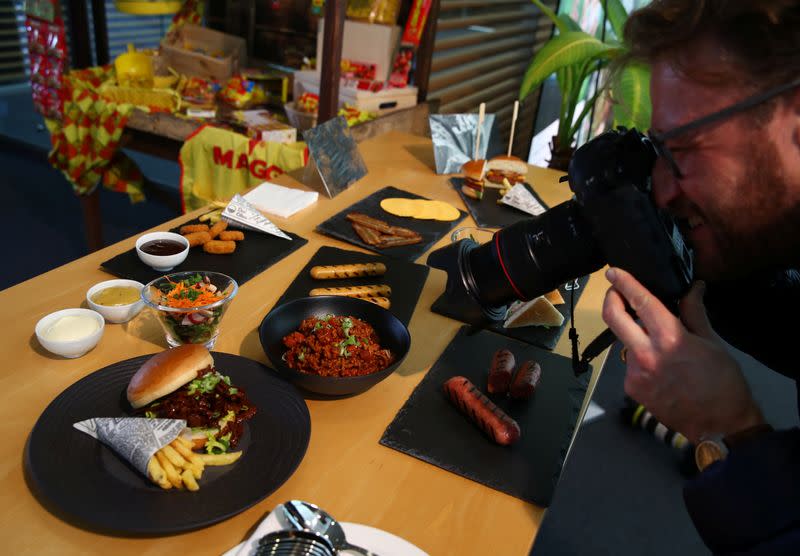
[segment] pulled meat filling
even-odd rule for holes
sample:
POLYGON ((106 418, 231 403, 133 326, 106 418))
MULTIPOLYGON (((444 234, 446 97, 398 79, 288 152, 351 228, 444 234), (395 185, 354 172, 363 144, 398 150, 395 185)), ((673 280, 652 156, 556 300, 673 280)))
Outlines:
POLYGON ((505 172, 497 170, 491 170, 486 174, 486 179, 494 183, 502 183, 504 177, 508 180, 510 184, 514 185, 518 183, 523 183, 525 180, 525 175, 511 172, 505 172))
POLYGON ((303 320, 298 331, 292 333, 283 338, 283 343, 288 349, 283 358, 289 367, 307 373, 328 376, 342 377, 366 375, 385 369, 395 361, 395 356, 390 350, 382 348, 377 334, 372 326, 358 318, 329 315, 322 318, 313 317, 303 320))
POLYGON ((226 438, 230 448, 236 447, 243 433, 244 422, 256 415, 256 408, 249 400, 244 390, 230 384, 229 378, 217 373, 211 366, 199 373, 197 378, 178 390, 158 400, 139 410, 139 413, 152 417, 186 420, 189 428, 220 429, 214 436, 216 440, 226 438))

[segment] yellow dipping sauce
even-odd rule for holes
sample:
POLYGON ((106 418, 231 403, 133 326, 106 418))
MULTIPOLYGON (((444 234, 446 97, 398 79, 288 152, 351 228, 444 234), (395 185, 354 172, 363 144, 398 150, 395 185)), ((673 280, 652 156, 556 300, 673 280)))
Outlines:
POLYGON ((43 335, 46 339, 56 341, 69 341, 81 339, 95 332, 99 327, 97 320, 87 315, 71 315, 62 317, 45 330, 43 335))
POLYGON ((91 296, 91 300, 98 305, 109 306, 120 306, 134 303, 140 299, 140 289, 132 286, 112 286, 97 292, 91 296))

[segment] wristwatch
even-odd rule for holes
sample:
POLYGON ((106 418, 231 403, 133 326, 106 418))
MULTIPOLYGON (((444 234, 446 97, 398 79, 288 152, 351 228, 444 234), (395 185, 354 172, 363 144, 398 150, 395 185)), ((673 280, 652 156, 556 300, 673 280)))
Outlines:
POLYGON ((746 440, 758 435, 773 431, 773 427, 768 424, 761 424, 724 437, 720 436, 706 438, 699 442, 695 448, 695 462, 699 470, 702 471, 707 467, 714 462, 724 460, 727 456, 729 451, 746 440))

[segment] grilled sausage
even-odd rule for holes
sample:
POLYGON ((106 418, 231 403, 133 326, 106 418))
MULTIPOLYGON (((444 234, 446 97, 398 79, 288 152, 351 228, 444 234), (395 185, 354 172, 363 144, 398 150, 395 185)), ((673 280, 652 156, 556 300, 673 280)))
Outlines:
POLYGON ((363 298, 372 297, 387 297, 391 295, 391 286, 384 284, 378 285, 369 285, 355 286, 337 287, 315 288, 309 291, 310 296, 336 295, 363 298))
POLYGON ((503 393, 507 392, 511 383, 515 366, 515 356, 507 349, 502 349, 495 352, 492 360, 488 378, 488 385, 487 389, 490 394, 503 393))
POLYGON ((315 266, 311 268, 310 273, 312 278, 321 280, 336 279, 370 276, 380 276, 386 274, 387 266, 383 263, 360 263, 356 264, 349 264, 325 266, 315 266))
POLYGON ((520 399, 527 400, 533 395, 541 379, 542 372, 539 363, 532 361, 526 361, 520 367, 510 387, 510 396, 515 399, 520 399))
POLYGON ((450 401, 489 437, 500 445, 511 445, 519 439, 521 434, 519 425, 476 388, 468 379, 462 376, 457 376, 451 378, 444 383, 443 388, 450 401))
POLYGON ((390 300, 386 297, 377 296, 379 297, 371 297, 361 298, 372 303, 380 306, 385 309, 389 309, 391 305, 390 300))

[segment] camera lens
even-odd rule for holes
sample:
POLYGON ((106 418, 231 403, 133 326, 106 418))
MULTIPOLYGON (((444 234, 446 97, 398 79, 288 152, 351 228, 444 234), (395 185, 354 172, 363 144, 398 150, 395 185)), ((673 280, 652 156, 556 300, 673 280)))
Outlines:
POLYGON ((599 269, 605 262, 588 224, 582 217, 575 201, 567 201, 536 217, 530 218, 496 232, 492 241, 469 252, 469 268, 472 275, 471 285, 475 296, 484 304, 492 306, 504 305, 515 299, 528 300, 553 290, 565 282, 599 269))

